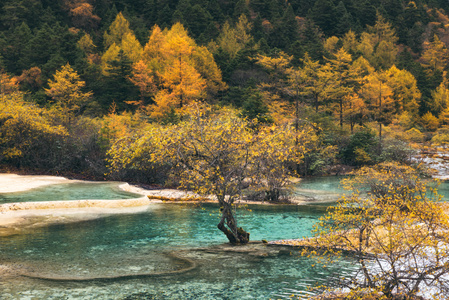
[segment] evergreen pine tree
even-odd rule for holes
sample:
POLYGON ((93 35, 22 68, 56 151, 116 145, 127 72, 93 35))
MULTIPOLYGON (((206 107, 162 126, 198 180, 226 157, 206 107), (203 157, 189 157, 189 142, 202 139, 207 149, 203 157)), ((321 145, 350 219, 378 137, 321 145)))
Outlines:
POLYGON ((20 26, 16 27, 13 33, 9 39, 4 39, 5 44, 9 45, 9 47, 2 47, 2 54, 4 58, 4 62, 6 67, 8 71, 18 75, 19 74, 30 66, 31 62, 31 58, 32 50, 31 52, 30 42, 33 37, 30 29, 24 21, 20 26))
POLYGON ((132 68, 132 62, 126 55, 123 50, 120 50, 117 58, 109 62, 110 66, 108 72, 108 76, 104 77, 102 87, 101 94, 96 96, 100 97, 100 102, 105 111, 114 103, 116 104, 119 112, 131 107, 125 102, 130 101, 136 101, 139 97, 139 93, 137 89, 128 78, 131 74, 132 68))
POLYGON ((170 27, 172 19, 173 12, 168 4, 167 4, 158 12, 158 16, 157 23, 161 28, 165 28, 170 27))
POLYGON ((335 35, 336 25, 337 25, 336 10, 334 5, 331 0, 317 0, 314 5, 312 9, 308 13, 308 17, 312 19, 316 25, 322 29, 326 36, 330 36, 335 35))
POLYGON ((352 15, 348 12, 343 2, 344 1, 340 1, 336 7, 336 16, 338 21, 336 26, 335 33, 338 36, 342 36, 351 29, 353 30, 355 29, 354 22, 352 15))

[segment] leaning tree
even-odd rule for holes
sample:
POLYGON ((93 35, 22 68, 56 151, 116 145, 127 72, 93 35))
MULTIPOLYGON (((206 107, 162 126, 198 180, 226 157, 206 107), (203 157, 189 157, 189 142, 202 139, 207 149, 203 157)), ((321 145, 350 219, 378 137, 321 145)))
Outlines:
POLYGON ((296 135, 308 136, 310 128, 298 131, 291 125, 277 126, 266 128, 251 126, 248 121, 240 118, 235 110, 223 108, 215 109, 211 106, 194 104, 187 109, 182 122, 172 125, 149 124, 141 134, 119 139, 109 151, 111 169, 117 171, 128 169, 148 170, 163 166, 168 170, 174 182, 182 188, 204 195, 213 195, 219 203, 221 215, 218 227, 232 244, 246 244, 249 240, 249 234, 239 226, 234 214, 235 203, 242 195, 242 190, 250 186, 260 190, 264 185, 268 195, 279 195, 279 191, 288 183, 287 177, 294 172, 292 167, 302 157, 305 147, 296 143, 296 135))

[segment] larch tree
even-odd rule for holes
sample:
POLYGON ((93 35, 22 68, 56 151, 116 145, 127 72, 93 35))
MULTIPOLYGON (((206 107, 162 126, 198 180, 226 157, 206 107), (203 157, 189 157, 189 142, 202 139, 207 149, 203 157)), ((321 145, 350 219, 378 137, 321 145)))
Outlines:
POLYGON ((101 63, 103 74, 107 76, 111 67, 111 62, 117 59, 121 50, 133 63, 137 62, 142 58, 143 48, 142 46, 135 36, 133 31, 129 28, 129 23, 120 12, 114 21, 104 35, 104 45, 106 50, 101 58, 101 63))
POLYGON ((87 33, 83 35, 77 43, 77 46, 83 51, 87 54, 89 54, 93 53, 96 47, 91 37, 88 33, 87 33))
POLYGON ((206 89, 207 95, 211 96, 215 95, 219 92, 227 89, 226 83, 222 81, 222 75, 221 71, 215 62, 213 55, 206 47, 202 46, 197 46, 193 52, 192 56, 194 63, 195 68, 201 75, 205 79, 206 83, 206 89))
POLYGON ((48 81, 49 88, 45 90, 47 96, 51 97, 62 110, 66 114, 74 114, 79 113, 81 108, 85 105, 92 95, 92 92, 83 92, 83 88, 85 87, 85 83, 78 74, 68 63, 55 72, 54 78, 48 81))
POLYGON ((389 68, 394 64, 398 51, 396 44, 398 40, 394 29, 388 21, 378 12, 376 23, 372 26, 367 26, 367 31, 362 33, 358 47, 358 50, 361 51, 365 58, 369 60, 372 64, 378 68, 385 69, 389 68))
POLYGON ((125 18, 121 12, 119 12, 116 17, 115 19, 104 34, 104 47, 107 48, 111 46, 113 44, 119 45, 126 34, 133 33, 130 27, 129 21, 125 18))
POLYGON ((247 45, 252 39, 250 32, 252 28, 252 24, 249 21, 245 15, 241 15, 236 25, 232 26, 228 21, 225 22, 217 39, 217 44, 224 52, 228 53, 231 58, 235 58, 238 52, 246 47, 247 45))
POLYGON ((184 106, 194 100, 205 99, 227 88, 226 84, 222 81, 221 72, 215 62, 211 53, 204 47, 197 45, 180 23, 176 23, 168 30, 161 31, 158 25, 154 27, 148 43, 145 45, 142 58, 143 63, 147 65, 147 69, 152 71, 156 88, 153 99, 155 103, 149 107, 150 114, 155 118, 159 119, 168 113, 174 112, 177 113, 181 111, 184 106))
POLYGON ((352 56, 348 53, 342 48, 341 48, 333 54, 333 58, 327 60, 331 68, 332 78, 332 84, 333 90, 329 91, 331 96, 337 104, 338 109, 339 123, 342 130, 343 128, 344 118, 345 112, 344 114, 346 96, 352 93, 356 84, 358 80, 358 74, 355 72, 358 70, 352 67, 352 56))
MULTIPOLYGON (((269 108, 269 111, 282 114, 285 113, 290 114, 286 111, 290 111, 290 103, 286 102, 282 96, 287 89, 289 93, 296 93, 290 87, 288 80, 290 73, 294 72, 290 66, 293 56, 288 55, 282 51, 277 51, 270 56, 258 54, 255 59, 256 64, 262 67, 267 73, 269 80, 263 82, 258 85, 258 89, 262 91, 262 95, 259 107, 261 108, 265 106, 269 108)), ((256 95, 247 99, 244 106, 251 106, 251 99, 255 99, 256 95)), ((285 117, 278 115, 277 119, 282 119, 285 117)), ((264 114, 267 115, 268 111, 264 114)), ((300 100, 296 97, 298 101, 300 100)))
POLYGON ((342 46, 345 51, 349 53, 355 53, 357 50, 358 43, 356 35, 354 31, 350 30, 347 32, 346 32, 342 39, 342 46))
POLYGON ((136 104, 141 108, 143 108, 147 99, 153 94, 155 93, 156 89, 155 79, 152 70, 145 64, 143 59, 132 65, 132 76, 129 77, 129 79, 133 84, 139 88, 140 94, 140 100, 136 104))
POLYGON ((379 153, 381 152, 382 134, 382 126, 391 122, 394 110, 393 90, 388 84, 388 79, 385 72, 375 72, 365 77, 365 82, 359 93, 366 102, 372 117, 379 123, 379 153))
POLYGON ((367 118, 369 114, 366 104, 362 98, 356 93, 351 93, 344 96, 343 105, 344 105, 343 112, 343 117, 350 126, 351 135, 354 131, 355 124, 362 124, 367 118))
POLYGON ((316 113, 319 113, 319 108, 328 98, 330 94, 333 89, 332 82, 332 74, 330 64, 322 65, 317 61, 313 61, 307 53, 302 60, 303 66, 301 69, 301 74, 303 78, 303 86, 301 90, 302 95, 311 99, 311 103, 314 108, 316 113))
POLYGON ((158 73, 162 72, 163 68, 163 63, 167 54, 164 51, 164 45, 166 40, 165 35, 166 35, 166 31, 163 32, 159 26, 157 24, 152 28, 149 40, 145 45, 143 51, 143 55, 142 59, 147 66, 157 75, 158 73))
POLYGON ((400 70, 394 65, 384 73, 388 79, 388 84, 391 88, 393 92, 393 97, 395 101, 395 113, 400 114, 406 112, 410 114, 415 117, 418 117, 418 112, 419 106, 418 102, 421 97, 421 93, 417 86, 417 81, 415 77, 411 73, 406 70, 400 70))
POLYGON ((434 73, 437 71, 442 72, 446 68, 449 61, 449 51, 444 43, 440 40, 436 34, 435 34, 432 42, 425 42, 423 46, 425 50, 424 51, 421 57, 421 63, 430 73, 434 73))
POLYGON ((446 124, 447 124, 449 120, 447 117, 449 105, 449 98, 448 79, 447 81, 445 74, 443 77, 443 82, 435 89, 437 90, 432 91, 432 112, 434 112, 437 116, 439 115, 442 122, 446 124))

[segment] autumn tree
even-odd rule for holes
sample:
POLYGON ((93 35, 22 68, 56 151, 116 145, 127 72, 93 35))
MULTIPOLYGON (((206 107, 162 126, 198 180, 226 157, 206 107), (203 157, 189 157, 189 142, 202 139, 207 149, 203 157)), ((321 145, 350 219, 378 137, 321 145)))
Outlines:
POLYGON ((107 48, 111 46, 111 45, 115 43, 117 45, 121 44, 122 39, 129 33, 133 33, 130 27, 129 21, 125 18, 121 12, 119 12, 115 18, 115 19, 104 34, 104 44, 105 48, 107 48))
POLYGON ((385 73, 388 79, 388 84, 391 88, 393 92, 393 97, 395 101, 395 113, 400 114, 404 112, 408 113, 416 118, 418 115, 419 101, 421 97, 421 93, 418 88, 416 78, 409 71, 405 70, 400 70, 394 65, 389 69, 385 73))
POLYGON ((442 122, 447 124, 449 120, 447 119, 447 115, 449 111, 448 109, 449 107, 449 96, 448 81, 444 75, 443 78, 443 82, 438 86, 436 90, 432 91, 432 105, 431 109, 435 114, 437 116, 442 120, 442 122))
MULTIPOLYGON (((297 145, 295 141, 297 134, 292 125, 266 127, 262 127, 257 131, 252 130, 247 121, 239 117, 236 111, 224 108, 217 111, 212 107, 193 104, 186 107, 187 113, 182 121, 174 125, 166 125, 150 124, 140 134, 117 140, 109 152, 110 157, 109 161, 112 172, 120 172, 125 169, 145 170, 149 173, 160 168, 169 166, 168 174, 172 174, 171 184, 177 183, 182 188, 192 190, 201 195, 214 196, 220 206, 221 216, 218 226, 232 244, 243 244, 249 242, 249 235, 239 225, 233 211, 236 200, 240 198, 245 187, 250 186, 266 192, 270 200, 277 201, 283 189, 288 182, 287 177, 295 173, 288 167, 304 158, 306 142, 297 145)), ((299 139, 308 140, 312 128, 305 128, 299 134, 299 139)))
POLYGON ((18 91, 18 86, 17 81, 6 74, 4 72, 0 71, 0 95, 4 96, 12 93, 18 91))
POLYGON ((82 106, 86 104, 86 103, 92 95, 92 92, 83 92, 82 90, 85 85, 85 82, 81 80, 77 72, 68 64, 66 64, 56 71, 53 80, 50 79, 48 83, 49 88, 45 90, 46 94, 53 99, 56 103, 65 113, 70 114, 79 113, 82 106))
POLYGON ((372 26, 368 26, 367 31, 362 33, 360 38, 360 42, 357 48, 363 55, 367 59, 375 66, 379 68, 384 69, 391 67, 394 64, 398 51, 396 44, 398 40, 394 29, 388 21, 378 12, 376 23, 372 26))
POLYGON ((310 98, 312 106, 315 108, 315 112, 318 113, 319 111, 319 106, 324 104, 324 103, 328 98, 332 89, 333 89, 332 74, 329 64, 322 65, 317 61, 313 61, 307 53, 302 61, 303 65, 301 69, 302 85, 300 93, 306 98, 310 98))
POLYGON ((69 10, 69 14, 72 18, 73 25, 76 27, 87 29, 87 30, 96 28, 101 20, 101 18, 93 13, 94 7, 89 3, 84 0, 64 0, 63 2, 66 10, 69 10))
POLYGON ((333 58, 328 59, 332 78, 330 84, 333 88, 329 90, 330 97, 331 96, 337 104, 338 108, 339 122, 341 129, 343 129, 344 118, 346 105, 345 100, 347 100, 349 95, 353 92, 356 84, 361 81, 357 73, 358 70, 352 66, 352 56, 348 53, 342 48, 341 48, 333 54, 333 58))
POLYGON ((252 28, 252 24, 245 15, 241 15, 239 18, 237 23, 233 26, 227 21, 225 22, 217 39, 217 44, 224 52, 228 53, 231 58, 235 58, 238 52, 245 48, 252 40, 250 32, 252 28))
POLYGON ((432 42, 428 42, 428 41, 424 43, 424 51, 421 57, 422 64, 430 73, 441 72, 446 68, 449 61, 449 51, 444 43, 440 40, 436 34, 435 34, 432 42))
POLYGON ((136 62, 141 59, 143 48, 142 46, 135 36, 134 32, 130 29, 130 25, 121 12, 119 13, 104 35, 104 45, 106 50, 101 58, 102 62, 102 70, 105 75, 109 75, 109 72, 111 61, 117 60, 121 50, 132 62, 136 62))
POLYGON ((90 35, 86 33, 81 37, 77 43, 77 46, 87 54, 93 53, 96 47, 90 35))
POLYGON ((343 118, 348 124, 349 122, 351 134, 354 132, 354 125, 358 124, 362 125, 367 118, 369 114, 369 112, 365 102, 357 93, 351 93, 344 96, 343 103, 343 118))
POLYGON ((393 89, 387 84, 388 80, 384 72, 374 72, 366 77, 366 81, 361 89, 360 93, 365 100, 370 110, 372 117, 378 122, 379 126, 379 153, 381 152, 382 134, 382 128, 383 124, 387 124, 390 122, 393 115, 394 110, 393 89))
POLYGON ((140 101, 134 103, 143 108, 147 99, 156 91, 156 86, 154 77, 153 73, 143 61, 144 60, 140 60, 132 66, 132 76, 129 77, 129 79, 133 84, 139 88, 140 94, 140 101))
POLYGON ((165 49, 170 60, 166 62, 164 73, 160 76, 164 86, 171 97, 178 99, 178 107, 181 108, 192 99, 197 99, 201 98, 206 85, 204 80, 201 75, 196 69, 191 57, 195 47, 194 41, 188 37, 187 33, 181 24, 177 22, 167 34, 166 38, 165 49))
MULTIPOLYGON (((286 103, 284 94, 287 89, 289 93, 295 94, 294 88, 289 89, 288 74, 294 72, 290 66, 293 56, 288 55, 282 51, 277 51, 269 55, 264 55, 258 54, 255 58, 255 63, 260 66, 266 72, 268 79, 258 84, 258 89, 262 94, 260 105, 253 106, 253 110, 260 110, 267 106, 267 111, 263 113, 265 116, 265 122, 269 120, 268 114, 269 110, 279 116, 277 118, 279 122, 286 117, 289 118, 290 112, 290 103, 286 103), (285 116, 280 116, 285 113, 285 116)), ((244 109, 248 110, 252 104, 259 104, 254 101, 257 96, 257 91, 256 94, 249 96, 243 104, 244 109)), ((298 102, 300 100, 293 95, 298 102)))
POLYGON ((147 67, 147 72, 153 74, 156 89, 153 100, 155 104, 149 107, 152 116, 158 119, 162 118, 171 111, 180 111, 185 105, 194 100, 205 99, 225 89, 226 85, 221 78, 221 73, 216 64, 211 53, 204 47, 197 45, 180 23, 172 25, 171 30, 161 31, 157 25, 153 29, 149 41, 144 48, 142 60, 147 67))
POLYGON ((448 223, 446 214, 438 202, 441 197, 436 193, 435 185, 420 178, 417 170, 407 166, 389 163, 370 168, 365 167, 356 173, 357 176, 343 181, 343 185, 354 193, 348 197, 344 197, 321 218, 317 226, 317 236, 312 243, 329 253, 331 260, 349 250, 357 263, 358 271, 340 282, 341 286, 347 289, 347 297, 353 298, 374 296, 389 299, 415 299, 419 294, 432 295, 436 298, 445 297, 449 286, 447 276, 449 269, 448 223))
POLYGON ((192 112, 191 117, 177 125, 166 126, 152 125, 140 139, 131 144, 125 144, 120 140, 112 148, 109 153, 111 157, 111 166, 116 169, 121 169, 124 163, 133 162, 134 167, 140 167, 135 161, 141 161, 147 165, 158 165, 162 160, 173 166, 172 172, 176 175, 182 187, 192 189, 199 194, 215 196, 219 204, 221 212, 221 217, 217 226, 227 237, 232 244, 246 244, 249 240, 249 234, 239 227, 233 212, 235 203, 241 194, 245 178, 251 177, 249 173, 250 155, 250 149, 254 142, 252 135, 248 129, 247 123, 240 119, 234 114, 225 110, 215 116, 207 116, 213 112, 200 110, 192 112))
POLYGON ((33 67, 27 70, 24 70, 20 76, 16 77, 17 82, 21 85, 20 86, 26 90, 35 92, 37 91, 41 88, 43 84, 42 79, 42 72, 40 68, 36 67, 33 67))
POLYGON ((67 131, 61 126, 55 126, 52 122, 52 118, 47 110, 38 107, 24 100, 24 94, 17 92, 10 92, 3 90, 0 96, 0 164, 5 164, 11 165, 17 168, 51 168, 57 157, 58 151, 56 142, 64 139, 67 135, 67 131))

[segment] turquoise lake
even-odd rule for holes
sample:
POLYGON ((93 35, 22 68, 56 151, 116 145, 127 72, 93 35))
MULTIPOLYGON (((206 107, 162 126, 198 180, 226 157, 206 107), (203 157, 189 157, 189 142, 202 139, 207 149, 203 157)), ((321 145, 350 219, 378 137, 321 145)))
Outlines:
MULTIPOLYGON (((25 233, 0 238, 0 299, 212 299, 290 299, 291 294, 305 299, 315 292, 309 290, 312 286, 330 282, 339 276, 352 274, 354 266, 349 257, 329 268, 324 269, 311 266, 315 263, 300 254, 293 247, 267 246, 259 241, 299 238, 311 235, 311 228, 324 213, 327 205, 291 206, 249 205, 238 208, 236 212, 239 224, 250 232, 252 241, 258 242, 247 246, 229 247, 225 236, 215 227, 219 220, 219 212, 216 204, 152 204, 139 213, 105 215, 97 219, 67 224, 52 224, 36 228, 25 233)), ((1 196, 4 201, 17 201, 12 199, 59 200, 75 200, 85 195, 90 200, 95 193, 101 199, 134 198, 136 194, 128 194, 118 189, 118 182, 99 187, 102 183, 79 186, 61 185, 1 196), (64 196, 55 196, 57 190, 64 196)), ((298 193, 330 197, 341 192, 337 178, 327 177, 326 180, 305 180, 298 193)))

